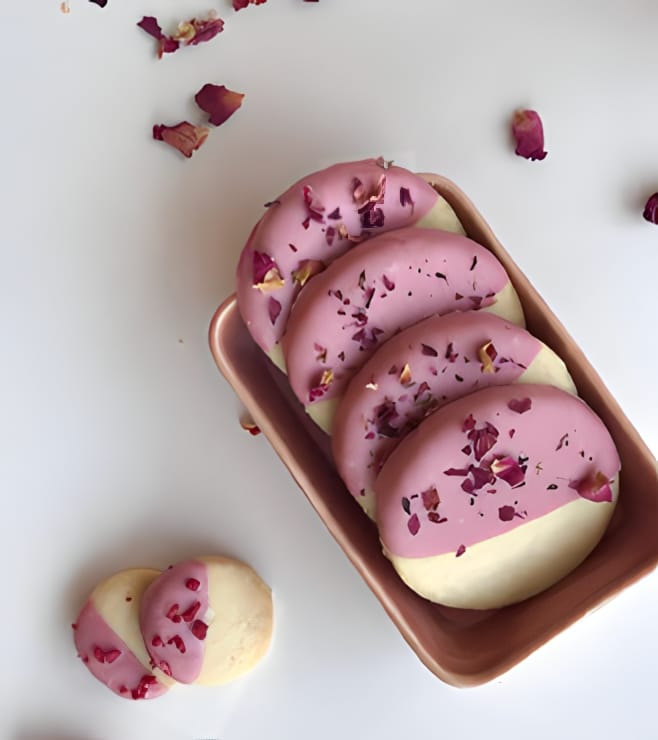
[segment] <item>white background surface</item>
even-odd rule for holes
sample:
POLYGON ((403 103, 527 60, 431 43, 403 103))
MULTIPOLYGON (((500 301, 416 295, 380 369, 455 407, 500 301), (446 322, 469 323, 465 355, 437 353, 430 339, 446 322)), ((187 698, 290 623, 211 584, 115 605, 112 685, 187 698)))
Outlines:
POLYGON ((238 428, 238 404, 214 366, 207 347, 207 327, 215 307, 231 291, 236 257, 263 204, 300 176, 335 160, 379 154, 453 178, 474 200, 511 253, 583 348, 655 454, 658 450, 657 301, 658 230, 640 218, 645 197, 658 188, 658 24, 654 0, 496 0, 323 0, 318 4, 279 0, 235 14, 224 0, 110 0, 105 10, 79 0, 62 16, 58 0, 3 2, 1 25, 2 130, 0 316, 2 336, 1 472, 3 581, 0 737, 8 740, 326 738, 580 738, 657 738, 655 694, 658 653, 658 574, 653 574, 563 634, 504 677, 485 687, 461 691, 443 685, 421 665, 333 541, 262 437, 252 438, 238 428), (139 564, 163 567, 181 557, 220 550, 250 561, 275 589, 277 637, 268 659, 244 680, 223 689, 183 689, 154 702, 126 703, 102 688, 74 657, 69 624, 94 582, 117 569, 139 564), (242 109, 189 161, 149 137, 152 123, 202 119, 191 97, 207 81, 247 93, 242 109), (154 44, 133 25, 144 14, 157 14, 165 26, 211 7, 219 8, 227 29, 211 43, 155 61, 154 44), (506 123, 516 106, 535 106, 544 117, 549 157, 539 164, 512 155, 506 123))

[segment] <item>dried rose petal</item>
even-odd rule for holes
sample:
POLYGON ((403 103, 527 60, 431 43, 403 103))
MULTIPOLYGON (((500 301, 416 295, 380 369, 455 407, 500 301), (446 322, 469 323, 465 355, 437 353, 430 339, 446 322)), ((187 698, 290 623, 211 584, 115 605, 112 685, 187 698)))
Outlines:
POLYGON ((422 492, 421 495, 424 507, 428 511, 435 511, 440 503, 440 498, 436 487, 432 486, 432 487, 422 492))
POLYGON ((89 0, 89 2, 90 2, 97 5, 102 8, 106 7, 108 0, 89 0))
POLYGON ((478 356, 482 365, 481 370, 484 373, 493 373, 496 369, 493 363, 497 356, 497 352, 491 340, 478 349, 478 356))
MULTIPOLYGON (((243 429, 249 432, 250 435, 255 436, 259 435, 261 432, 260 428, 258 427, 250 416, 245 413, 240 419, 240 424, 243 429)), ((188 582, 197 580, 195 579, 188 579, 188 582)))
POLYGON ((512 487, 519 485, 525 478, 525 474, 523 469, 515 459, 509 456, 503 456, 494 460, 490 465, 491 471, 496 477, 506 482, 512 487))
POLYGON ((270 321, 274 325, 277 319, 281 312, 282 308, 281 303, 272 297, 270 297, 268 304, 268 310, 270 321))
POLYGON ((515 154, 531 160, 542 160, 548 155, 544 148, 544 137, 542 121, 537 112, 532 110, 519 110, 514 113, 512 124, 512 132, 516 142, 515 154))
POLYGON ((608 477, 599 470, 590 474, 578 481, 569 481, 569 488, 576 490, 579 496, 588 500, 595 502, 612 502, 612 491, 608 477))
POLYGON ((455 554, 457 558, 461 556, 465 553, 466 549, 466 548, 462 543, 458 548, 455 554))
POLYGON ((399 376, 399 381, 401 385, 406 386, 410 385, 412 382, 412 378, 411 371, 409 363, 405 363, 405 364, 399 376))
POLYGON ((408 528, 410 533, 414 536, 417 534, 420 528, 420 521, 417 514, 413 514, 409 519, 407 523, 408 528))
POLYGON ((473 443, 473 451, 475 459, 479 462, 482 458, 496 443, 499 433, 497 429, 487 421, 484 427, 479 429, 475 428, 468 432, 467 438, 473 443))
POLYGON ((186 158, 190 158, 194 151, 198 150, 206 140, 209 134, 209 129, 204 126, 195 126, 187 121, 184 121, 174 126, 158 125, 153 125, 153 139, 162 141, 176 149, 183 154, 186 158))
POLYGON ((505 522, 510 521, 514 518, 516 512, 513 506, 506 505, 499 508, 498 512, 500 520, 505 522))
POLYGON ((316 260, 304 260, 299 263, 298 268, 291 273, 292 278, 294 282, 303 287, 309 279, 323 270, 325 266, 323 262, 316 260))
POLYGON ((69 14, 70 12, 70 7, 68 3, 68 0, 64 0, 64 1, 60 3, 60 11, 64 14, 69 14))
POLYGON ((249 5, 260 5, 264 4, 267 0, 233 0, 232 5, 235 11, 238 11, 245 8, 249 5))
POLYGON ((490 468, 481 466, 477 467, 472 465, 469 467, 469 471, 473 478, 473 485, 472 490, 481 490, 485 485, 495 483, 495 479, 490 468))
POLYGON ((471 413, 464 421, 462 427, 463 432, 469 431, 475 428, 475 420, 471 413))
POLYGON ((428 356, 436 357, 439 355, 438 354, 437 350, 430 346, 426 344, 421 344, 421 351, 423 355, 428 356))
POLYGON ((658 224, 658 192, 656 192, 648 199, 646 204, 644 208, 643 215, 644 219, 654 224, 658 224))
POLYGON ((183 42, 185 46, 197 45, 209 41, 224 30, 224 21, 220 18, 218 18, 215 11, 211 11, 206 19, 193 19, 179 23, 178 29, 172 37, 175 41, 183 42))
POLYGON ((254 250, 253 255, 253 287, 258 289, 263 293, 279 289, 284 286, 285 282, 281 275, 277 264, 269 255, 254 250))
POLYGON ((400 189, 400 205, 403 207, 408 205, 411 206, 413 212, 414 202, 411 196, 410 188, 402 187, 400 189))
POLYGON ((311 187, 306 184, 303 188, 303 198, 309 215, 311 219, 319 222, 323 222, 324 218, 323 214, 325 210, 325 206, 322 203, 311 187))
POLYGON ((507 404, 509 409, 517 413, 522 414, 531 409, 532 403, 531 398, 526 397, 522 399, 511 399, 507 404))
POLYGON ((207 82, 195 95, 195 100, 198 106, 205 112, 209 114, 209 122, 215 126, 219 126, 235 113, 242 103, 244 94, 229 90, 223 85, 215 85, 207 82))

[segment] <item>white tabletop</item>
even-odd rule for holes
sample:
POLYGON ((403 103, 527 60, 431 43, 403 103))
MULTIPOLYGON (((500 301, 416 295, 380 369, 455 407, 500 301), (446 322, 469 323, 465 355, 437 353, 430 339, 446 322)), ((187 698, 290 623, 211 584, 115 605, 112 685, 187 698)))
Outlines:
POLYGON ((658 188, 658 60, 655 6, 650 0, 525 0, 319 0, 278 0, 234 14, 227 1, 169 0, 109 1, 105 10, 83 0, 70 0, 70 14, 60 13, 58 0, 2 4, 2 267, 0 271, 3 393, 1 419, 4 580, 0 736, 9 740, 300 739, 439 737, 535 738, 656 738, 655 678, 658 659, 658 573, 654 573, 555 639, 509 673, 481 689, 457 690, 444 685, 421 665, 320 522, 263 437, 252 438, 238 427, 239 403, 212 363, 206 333, 213 310, 231 290, 237 255, 262 206, 296 178, 333 161, 382 154, 410 167, 443 173, 463 187, 589 357, 654 453, 658 452, 657 229, 640 218, 644 199, 658 188), (252 563, 275 590, 277 624, 273 648, 264 662, 246 678, 226 688, 181 688, 154 702, 124 702, 96 683, 75 658, 69 625, 93 584, 113 571, 138 564, 162 567, 183 557, 211 551, 231 553, 252 563), (207 81, 246 93, 243 106, 189 161, 150 137, 151 124, 203 119, 191 97, 207 81), (134 26, 142 14, 157 14, 165 25, 218 7, 227 29, 210 43, 155 61, 153 41, 134 26), (544 116, 548 159, 534 164, 512 155, 507 120, 517 106, 535 107, 544 116))

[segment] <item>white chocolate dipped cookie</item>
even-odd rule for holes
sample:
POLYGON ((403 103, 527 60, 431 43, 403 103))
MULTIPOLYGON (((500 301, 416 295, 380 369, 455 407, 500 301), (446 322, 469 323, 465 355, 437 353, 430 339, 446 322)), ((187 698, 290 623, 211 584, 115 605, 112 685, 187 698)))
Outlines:
POLYGON ((273 608, 271 591, 252 568, 240 561, 218 556, 207 556, 184 561, 163 572, 146 590, 141 604, 140 623, 146 646, 155 665, 179 682, 211 685, 228 683, 252 669, 266 653, 271 641, 273 625, 273 608))
POLYGON ((372 239, 336 260, 306 286, 293 306, 282 342, 290 386, 311 417, 320 427, 329 433, 337 404, 351 379, 381 345, 398 332, 431 315, 441 315, 456 311, 478 310, 493 313, 515 324, 524 326, 524 316, 518 297, 504 268, 491 252, 464 236, 434 229, 408 228, 387 233, 372 239))
POLYGON ((283 358, 278 344, 285 330, 290 310, 299 291, 307 281, 338 257, 368 238, 388 231, 413 225, 465 233, 458 219, 446 200, 422 177, 378 158, 337 164, 304 177, 268 204, 268 210, 253 229, 241 255, 237 271, 237 293, 239 310, 254 341, 282 368, 283 358))
POLYGON ((74 641, 80 658, 92 674, 115 693, 123 698, 135 700, 156 698, 166 692, 174 682, 158 670, 153 669, 141 635, 139 624, 139 612, 141 600, 145 590, 160 575, 160 571, 149 569, 130 569, 119 572, 102 582, 94 589, 73 625, 74 641))
POLYGON ((427 599, 449 606, 473 609, 497 608, 520 601, 550 587, 579 565, 596 546, 610 521, 617 500, 620 460, 613 441, 603 423, 581 399, 548 385, 512 385, 486 388, 444 406, 422 422, 391 454, 375 481, 378 529, 385 553, 408 586, 427 599))
POLYGON ((341 400, 332 428, 332 451, 337 468, 348 489, 370 517, 374 519, 376 502, 373 488, 375 479, 386 459, 405 436, 432 412, 451 401, 488 386, 521 383, 551 384, 573 394, 577 391, 563 361, 549 348, 524 329, 492 314, 481 311, 466 311, 428 318, 404 330, 387 341, 354 376, 341 400))

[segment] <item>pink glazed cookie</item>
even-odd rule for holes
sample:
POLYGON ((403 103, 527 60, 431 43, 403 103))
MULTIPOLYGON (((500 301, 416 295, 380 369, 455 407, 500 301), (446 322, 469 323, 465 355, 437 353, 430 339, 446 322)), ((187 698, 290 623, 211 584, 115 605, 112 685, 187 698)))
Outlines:
POLYGON ((576 389, 563 361, 549 348, 525 330, 492 314, 480 311, 466 311, 431 317, 412 326, 388 340, 352 379, 339 405, 332 428, 332 450, 338 470, 348 489, 372 519, 375 515, 374 481, 386 459, 405 436, 433 411, 449 402, 485 387, 515 383, 548 383, 574 394, 576 389))
POLYGON ((153 670, 139 628, 139 612, 142 596, 147 587, 160 575, 160 571, 148 569, 131 569, 122 571, 105 580, 95 588, 73 626, 75 644, 80 658, 96 678, 121 697, 134 700, 155 698, 165 693, 174 682, 159 671, 153 670))
POLYGON ((268 210, 254 228, 242 252, 237 271, 237 294, 239 310, 248 329, 257 344, 281 367, 283 361, 278 343, 284 332, 291 307, 301 287, 314 275, 339 256, 367 238, 394 229, 415 225, 464 233, 462 226, 446 200, 422 177, 403 168, 390 165, 380 158, 338 164, 304 177, 268 205, 268 210))
POLYGON ((403 580, 416 592, 432 601, 454 607, 481 609, 501 607, 529 597, 551 586, 580 564, 598 543, 612 516, 617 499, 620 460, 612 438, 602 422, 583 401, 563 391, 544 385, 490 387, 448 404, 421 423, 391 454, 376 480, 377 522, 384 551, 403 580))
POLYGON ((457 310, 479 309, 493 313, 519 325, 524 325, 523 312, 517 295, 503 267, 492 253, 467 237, 435 229, 407 228, 388 233, 371 240, 337 260, 308 284, 300 294, 291 312, 282 344, 291 388, 310 415, 325 431, 330 432, 337 402, 351 379, 378 347, 401 330, 433 314, 444 314, 457 310))
POLYGON ((271 641, 273 618, 271 590, 248 565, 233 559, 215 556, 208 556, 182 562, 163 572, 144 593, 140 613, 140 624, 145 643, 154 664, 178 682, 211 685, 226 683, 249 671, 265 654, 271 641))

